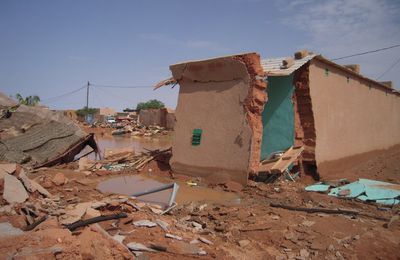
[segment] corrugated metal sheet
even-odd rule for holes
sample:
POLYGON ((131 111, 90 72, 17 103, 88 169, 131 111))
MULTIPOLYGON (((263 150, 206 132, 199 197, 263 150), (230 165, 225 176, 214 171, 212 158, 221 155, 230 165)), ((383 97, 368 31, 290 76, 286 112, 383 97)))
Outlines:
POLYGON ((316 54, 312 54, 307 56, 302 59, 298 59, 298 60, 294 59, 294 64, 290 67, 286 69, 282 69, 281 67, 282 65, 282 61, 289 58, 290 57, 285 57, 269 59, 265 59, 261 60, 261 64, 265 72, 270 76, 275 75, 275 76, 282 75, 282 76, 291 74, 298 69, 303 65, 316 56, 316 54))

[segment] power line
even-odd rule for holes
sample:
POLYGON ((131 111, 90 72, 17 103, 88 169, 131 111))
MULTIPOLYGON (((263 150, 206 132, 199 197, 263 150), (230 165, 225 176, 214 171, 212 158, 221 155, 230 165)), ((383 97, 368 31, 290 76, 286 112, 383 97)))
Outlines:
POLYGON ((376 79, 380 79, 382 77, 391 70, 398 64, 400 63, 400 57, 394 62, 396 63, 394 63, 386 70, 376 79))
POLYGON ((79 88, 69 92, 56 96, 42 100, 42 102, 48 101, 50 100, 57 99, 73 94, 87 87, 85 86, 87 85, 83 86, 79 88))
POLYGON ((90 86, 92 86, 102 88, 120 88, 127 89, 144 88, 152 88, 155 86, 143 86, 145 85, 139 86, 124 86, 108 85, 102 85, 94 84, 90 84, 90 86))
POLYGON ((111 92, 108 91, 110 90, 105 90, 100 88, 96 89, 99 90, 109 96, 110 96, 110 95, 115 97, 116 98, 122 100, 126 101, 124 102, 132 103, 132 100, 130 100, 124 96, 125 97, 115 94, 117 93, 111 92))
POLYGON ((331 59, 332 61, 348 58, 352 57, 359 56, 363 55, 377 52, 390 49, 398 47, 400 47, 400 44, 396 44, 398 45, 395 45, 374 50, 354 54, 341 57, 337 58, 331 59))

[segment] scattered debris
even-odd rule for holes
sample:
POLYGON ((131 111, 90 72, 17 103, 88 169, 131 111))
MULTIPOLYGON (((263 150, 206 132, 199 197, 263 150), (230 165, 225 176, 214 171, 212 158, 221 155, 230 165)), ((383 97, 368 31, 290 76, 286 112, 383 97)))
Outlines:
POLYGON ((168 230, 168 228, 169 224, 162 220, 158 219, 154 222, 157 223, 166 233, 168 230))
POLYGON ((239 242, 238 240, 238 245, 241 247, 245 247, 250 244, 250 241, 248 240, 240 240, 239 242))
POLYGON ((37 226, 43 222, 47 219, 47 216, 43 216, 37 220, 24 228, 23 230, 25 231, 29 231, 34 229, 37 226))
POLYGON ((66 215, 60 216, 60 223, 64 225, 68 225, 73 223, 79 221, 86 212, 86 211, 89 206, 90 208, 92 203, 90 202, 83 202, 85 203, 80 203, 76 205, 71 209, 66 211, 65 214, 66 215))
POLYGON ((138 227, 147 227, 151 228, 152 227, 156 227, 157 225, 157 224, 148 220, 141 220, 133 222, 133 226, 134 225, 138 227))
POLYGON ((21 229, 13 227, 10 223, 6 222, 2 222, 4 223, 0 223, 0 239, 5 238, 11 236, 13 236, 20 235, 24 233, 21 229))
POLYGON ((127 244, 127 246, 130 250, 135 251, 143 251, 152 252, 156 252, 156 250, 150 248, 140 243, 132 242, 131 242, 127 244))
POLYGON ((178 240, 182 240, 182 237, 170 234, 166 233, 165 236, 165 237, 174 239, 178 240))
POLYGON ((64 185, 68 181, 66 177, 65 177, 63 173, 58 173, 53 177, 52 181, 55 185, 59 186, 64 185))
POLYGON ((113 240, 114 239, 119 242, 122 243, 125 238, 127 237, 125 236, 116 234, 116 235, 113 236, 113 240))
POLYGON ((209 245, 214 245, 212 244, 214 243, 209 240, 203 237, 199 237, 198 239, 202 242, 209 245))
POLYGON ((3 198, 10 204, 23 202, 28 199, 29 196, 25 188, 19 180, 15 177, 5 172, 4 177, 4 187, 3 198))
POLYGON ((122 213, 115 214, 109 215, 105 215, 92 218, 84 220, 80 220, 76 222, 66 225, 67 228, 72 231, 80 227, 86 226, 87 225, 109 220, 122 218, 126 218, 127 216, 127 214, 122 212, 122 213))
POLYGON ((356 199, 367 202, 374 202, 387 205, 394 205, 400 203, 400 185, 385 182, 366 179, 359 179, 358 181, 341 186, 330 189, 333 186, 329 183, 319 183, 306 187, 306 191, 311 191, 326 192, 330 191, 328 195, 337 197, 342 198, 349 198, 356 199))
POLYGON ((281 204, 274 203, 270 203, 270 206, 273 207, 283 208, 284 209, 296 211, 301 211, 309 213, 316 213, 320 212, 328 214, 341 214, 346 215, 355 216, 359 215, 368 217, 373 218, 378 220, 387 221, 387 219, 379 216, 376 216, 365 213, 362 213, 358 211, 352 210, 333 209, 317 208, 310 208, 298 207, 281 204))

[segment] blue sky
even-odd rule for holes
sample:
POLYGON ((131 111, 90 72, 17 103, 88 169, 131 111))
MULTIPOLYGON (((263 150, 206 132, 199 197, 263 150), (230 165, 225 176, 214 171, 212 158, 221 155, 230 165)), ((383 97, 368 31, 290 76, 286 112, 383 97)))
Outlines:
MULTIPOLYGON (((289 1, 235 0, 129 1, 76 0, 60 1, 45 0, 37 1, 25 1, 1 0, 0 5, 0 91, 10 95, 39 95, 45 104, 58 109, 77 108, 84 107, 86 100, 84 89, 73 94, 60 98, 52 98, 82 87, 89 80, 92 84, 126 86, 150 86, 170 76, 169 65, 182 61, 252 51, 259 52, 263 58, 289 56, 301 48, 306 48, 330 58, 376 49, 400 43, 400 1, 366 0, 336 1, 300 0, 289 1)), ((151 88, 121 89, 91 87, 90 107, 108 106, 116 108, 135 107, 138 102, 155 98, 161 100, 169 107, 175 108, 177 99, 178 87, 172 89, 165 87, 155 92, 151 88)), ((386 51, 343 60, 340 64, 361 63, 361 72, 368 77, 377 78, 400 58, 400 47, 386 51)), ((400 86, 400 63, 379 80, 393 80, 398 90, 400 86)))

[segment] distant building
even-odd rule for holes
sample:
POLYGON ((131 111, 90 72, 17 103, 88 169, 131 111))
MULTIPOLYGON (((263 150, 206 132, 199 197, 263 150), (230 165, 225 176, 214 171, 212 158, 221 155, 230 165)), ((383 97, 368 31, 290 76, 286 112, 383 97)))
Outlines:
POLYGON ((171 109, 167 108, 162 108, 160 109, 146 109, 140 110, 138 119, 141 124, 147 126, 160 126, 170 130, 174 129, 175 123, 175 111, 171 109))
POLYGON ((116 111, 114 109, 106 107, 102 108, 99 108, 99 114, 100 116, 115 115, 116 113, 116 111))

